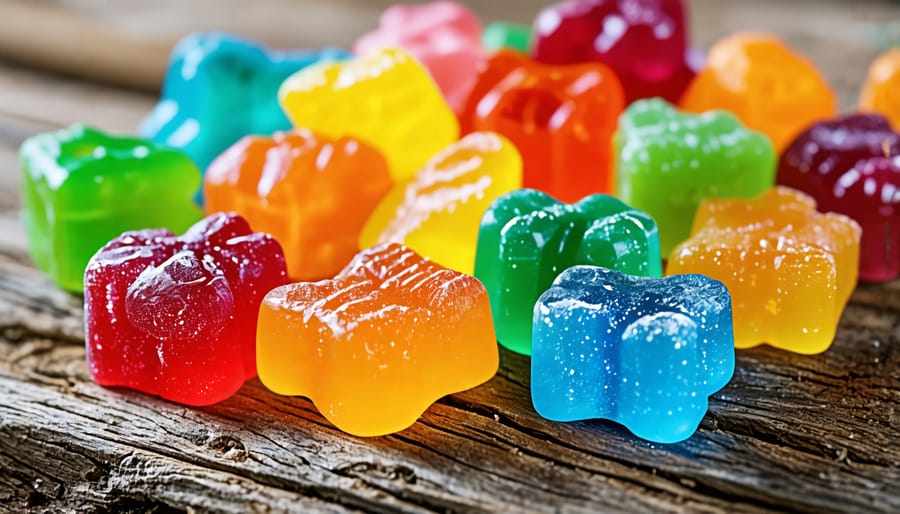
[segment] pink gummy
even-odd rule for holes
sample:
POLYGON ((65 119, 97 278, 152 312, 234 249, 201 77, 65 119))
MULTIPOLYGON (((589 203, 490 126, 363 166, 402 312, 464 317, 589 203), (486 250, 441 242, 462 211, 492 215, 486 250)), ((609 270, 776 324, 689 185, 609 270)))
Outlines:
POLYGON ((100 385, 128 387, 188 405, 208 405, 225 399, 234 394, 246 380, 256 376, 255 338, 259 306, 267 291, 287 283, 284 255, 280 246, 270 235, 252 232, 244 219, 234 214, 218 213, 199 221, 181 238, 165 230, 147 230, 123 234, 106 245, 91 260, 85 273, 85 314, 88 369, 100 385))
POLYGON ((430 72, 452 109, 459 110, 475 80, 478 71, 485 58, 481 43, 481 25, 476 15, 462 4, 450 1, 437 1, 421 5, 406 5, 400 4, 389 7, 381 16, 378 28, 358 39, 353 48, 354 54, 361 55, 383 47, 396 46, 402 47, 419 60, 430 72))

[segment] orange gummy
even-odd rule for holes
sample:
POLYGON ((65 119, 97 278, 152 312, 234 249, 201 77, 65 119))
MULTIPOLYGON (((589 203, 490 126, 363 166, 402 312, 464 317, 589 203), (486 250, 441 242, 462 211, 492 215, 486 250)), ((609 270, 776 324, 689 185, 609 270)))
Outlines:
POLYGON ((765 343, 802 354, 822 353, 831 345, 842 311, 855 287, 857 279, 861 230, 857 223, 844 215, 834 213, 820 214, 812 197, 788 187, 775 187, 756 199, 717 199, 704 201, 697 210, 691 237, 673 250, 668 261, 667 275, 700 273, 723 282, 732 295, 735 343, 736 348, 746 348, 765 343))
POLYGON ((501 50, 491 57, 480 74, 460 113, 460 124, 464 134, 476 131, 493 131, 505 136, 518 148, 523 160, 523 184, 525 188, 537 189, 565 202, 575 202, 590 194, 611 192, 614 165, 611 139, 625 105, 624 94, 620 81, 610 68, 600 62, 560 65, 542 64, 514 51, 501 50))
POLYGON ((900 47, 895 47, 880 55, 872 64, 869 70, 867 78, 860 95, 859 104, 860 111, 869 112, 875 112, 881 114, 887 118, 895 131, 900 131, 900 47))
POLYGON ((332 276, 343 268, 356 254, 358 237, 368 217, 393 184, 385 158, 376 150, 364 142, 350 137, 329 138, 301 128, 291 132, 277 133, 270 137, 248 136, 240 140, 213 162, 205 176, 204 192, 206 212, 235 211, 248 220, 253 229, 271 234, 281 243, 285 253, 289 277, 298 280, 314 280, 332 276))
POLYGON ((722 39, 711 48, 706 68, 695 77, 680 101, 680 105, 684 110, 699 113, 714 109, 724 109, 733 112, 749 128, 765 133, 779 153, 804 129, 813 122, 833 116, 837 111, 836 95, 811 62, 791 49, 777 37, 763 34, 741 33, 722 39))
POLYGON ((493 377, 499 367, 498 351, 486 289, 476 278, 443 268, 399 244, 386 244, 361 252, 335 279, 311 283, 296 283, 274 289, 264 299, 260 312, 257 336, 257 366, 260 380, 274 393, 309 397, 325 418, 341 430, 359 436, 385 435, 408 428, 437 398, 479 385, 493 377))

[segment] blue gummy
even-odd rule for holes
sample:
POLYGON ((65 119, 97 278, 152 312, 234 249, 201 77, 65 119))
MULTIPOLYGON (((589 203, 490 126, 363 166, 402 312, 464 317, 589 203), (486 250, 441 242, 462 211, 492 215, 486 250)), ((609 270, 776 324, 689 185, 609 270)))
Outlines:
POLYGON ((344 50, 333 48, 317 50, 273 51, 256 42, 223 33, 199 33, 187 36, 178 43, 172 53, 163 88, 161 101, 143 121, 139 130, 142 136, 158 143, 181 149, 204 171, 217 156, 242 137, 249 134, 269 135, 273 132, 291 129, 291 124, 278 103, 278 90, 282 82, 293 73, 314 63, 348 58, 350 54, 344 50))
POLYGON ((701 275, 680 275, 663 278, 636 277, 597 266, 574 266, 561 273, 535 305, 533 333, 531 390, 534 407, 541 416, 556 421, 571 421, 597 418, 608 419, 622 424, 638 437, 660 443, 679 442, 693 434, 708 409, 708 397, 726 385, 734 373, 734 341, 730 293, 722 283, 701 275))

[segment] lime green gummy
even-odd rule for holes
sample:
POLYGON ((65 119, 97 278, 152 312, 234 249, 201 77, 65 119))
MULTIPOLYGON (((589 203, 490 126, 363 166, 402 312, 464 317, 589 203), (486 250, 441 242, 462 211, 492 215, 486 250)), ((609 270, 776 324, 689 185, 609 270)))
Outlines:
POLYGON ((633 275, 660 277, 663 273, 656 223, 651 217, 608 195, 591 195, 574 204, 562 203, 539 191, 522 188, 497 199, 484 214, 479 231, 474 274, 484 285, 488 293, 498 341, 506 348, 527 355, 531 354, 533 312, 536 301, 562 271, 574 265, 593 265, 606 267, 633 275))
POLYGON ((193 197, 200 182, 200 171, 184 153, 142 139, 113 136, 83 125, 74 125, 61 131, 39 134, 25 141, 20 149, 24 210, 23 215, 31 255, 37 266, 63 288, 75 292, 83 290, 84 271, 89 260, 97 250, 122 232, 147 228, 166 228, 179 234, 203 216, 193 197))
POLYGON ((621 115, 614 141, 616 152, 616 196, 633 207, 651 215, 658 222, 662 254, 665 258, 676 245, 689 237, 697 207, 704 199, 722 197, 750 198, 760 195, 774 184, 777 158, 771 143, 765 135, 745 128, 735 116, 725 111, 711 111, 697 115, 682 113, 661 98, 636 101, 621 115))
POLYGON ((485 49, 489 51, 494 51, 502 49, 509 49, 524 53, 528 53, 530 47, 532 36, 532 31, 531 26, 506 22, 495 22, 487 26, 482 35, 482 43, 485 49))

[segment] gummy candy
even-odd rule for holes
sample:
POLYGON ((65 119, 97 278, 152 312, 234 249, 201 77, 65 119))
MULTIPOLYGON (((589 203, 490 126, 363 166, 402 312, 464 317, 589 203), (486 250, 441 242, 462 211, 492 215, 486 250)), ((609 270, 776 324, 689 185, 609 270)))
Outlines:
POLYGON ((769 141, 761 134, 745 129, 735 117, 727 112, 715 111, 697 115, 681 113, 663 100, 649 99, 636 102, 629 107, 619 120, 619 129, 614 139, 616 155, 616 195, 624 202, 651 215, 659 225, 662 255, 667 255, 674 246, 688 237, 696 208, 703 199, 714 197, 751 197, 761 194, 774 184, 776 156, 769 141))
POLYGON ((602 63, 552 66, 540 64, 516 52, 501 50, 489 59, 486 68, 480 75, 460 115, 463 133, 481 130, 495 131, 509 138, 522 154, 524 166, 524 186, 543 191, 563 201, 576 201, 587 194, 610 191, 612 159, 609 141, 615 129, 616 121, 624 106, 622 89, 614 73, 602 63))
POLYGON ((396 48, 387 48, 341 63, 330 63, 311 66, 290 77, 282 84, 279 95, 282 106, 295 126, 309 129, 319 134, 337 138, 346 135, 357 137, 372 145, 386 156, 394 182, 406 181, 433 155, 456 140, 459 134, 458 122, 428 72, 406 51, 396 48))
POLYGON ((801 354, 820 354, 831 345, 842 312, 856 284, 859 256, 860 226, 850 218, 836 213, 819 214, 811 197, 790 188, 776 187, 758 198, 748 200, 726 199, 707 200, 701 204, 697 212, 691 237, 672 252, 668 261, 667 274, 699 272, 724 282, 731 293, 734 309, 736 348, 747 348, 764 343, 801 354))
POLYGON ((900 47, 895 47, 880 55, 872 64, 870 68, 859 98, 859 110, 867 112, 875 112, 884 115, 890 122, 895 130, 900 131, 900 47))
POLYGON ((557 421, 570 421, 594 418, 609 419, 622 424, 637 436, 654 442, 672 443, 684 440, 694 433, 708 407, 708 397, 726 385, 732 377, 735 365, 731 302, 728 291, 722 283, 701 275, 685 275, 663 278, 632 277, 620 272, 593 266, 575 266, 564 271, 540 298, 534 310, 534 333, 531 379, 532 401, 540 416, 557 421))
POLYGON ((354 54, 363 55, 381 48, 396 46, 405 49, 428 69, 450 106, 455 110, 460 108, 485 58, 481 44, 481 24, 476 15, 467 7, 460 3, 451 1, 436 1, 420 5, 397 4, 388 8, 381 16, 378 29, 361 37, 354 45, 354 54))
POLYGON ((184 150, 203 171, 213 159, 243 136, 250 134, 266 134, 290 128, 290 123, 278 105, 276 93, 283 80, 296 71, 316 62, 346 58, 349 54, 344 50, 329 48, 317 51, 275 51, 253 41, 222 33, 191 34, 180 41, 173 51, 163 87, 162 100, 140 126, 140 133, 156 142, 184 150))
POLYGON ((795 139, 782 155, 779 166, 778 183, 806 192, 814 198, 821 212, 838 212, 854 218, 862 227, 860 266, 860 279, 875 281, 889 280, 900 275, 900 137, 880 115, 857 114, 814 124, 795 139))
POLYGON ((20 150, 25 223, 30 253, 38 268, 47 274, 62 288, 75 292, 82 292, 85 268, 92 255, 111 239, 124 231, 156 226, 182 231, 203 216, 192 198, 200 182, 200 172, 187 156, 177 150, 166 148, 143 139, 110 135, 84 125, 74 125, 66 129, 37 135, 24 142, 20 150))
POLYGON ((151 229, 124 233, 107 244, 92 258, 85 273, 85 311, 87 362, 94 381, 105 386, 124 386, 183 404, 201 406, 215 403, 233 395, 246 380, 256 376, 255 337, 260 303, 268 290, 287 283, 283 253, 278 243, 270 235, 252 232, 245 220, 233 214, 220 213, 204 218, 179 238, 167 230, 151 229))
POLYGON ((260 380, 271 390, 280 394, 308 396, 326 419, 345 432, 361 436, 385 435, 408 428, 437 398, 473 387, 491 379, 498 369, 499 358, 487 295, 479 281, 467 275, 444 269, 399 244, 386 244, 361 252, 334 280, 292 284, 270 291, 261 306, 258 333, 258 364, 260 380))
POLYGON ((770 138, 776 150, 779 154, 795 136, 813 122, 834 116, 837 109, 837 100, 834 93, 812 63, 792 50, 780 40, 770 35, 745 33, 731 36, 716 43, 710 51, 706 68, 698 74, 682 97, 680 104, 683 109, 693 112, 702 112, 712 109, 724 109, 733 112, 749 128, 763 132, 770 138))
POLYGON ((211 164, 205 178, 206 208, 208 212, 234 210, 247 219, 254 228, 274 235, 284 248, 289 276, 296 280, 311 280, 331 277, 341 270, 358 252, 357 240, 365 222, 392 185, 386 160, 379 152, 360 140, 351 137, 329 138, 301 128, 289 133, 277 133, 271 137, 246 136, 211 164))
POLYGON ((660 97, 673 102, 678 100, 696 73, 691 66, 692 56, 688 48, 688 38, 681 0, 568 0, 546 8, 535 19, 534 55, 537 61, 554 64, 601 62, 613 69, 622 82, 627 104, 645 97, 660 97))
POLYGON ((533 190, 518 190, 498 198, 484 214, 479 233, 474 275, 484 283, 490 298, 497 336, 500 343, 509 349, 526 355, 531 353, 533 312, 536 300, 551 284, 558 274, 568 267, 578 264, 600 265, 635 275, 662 276, 662 268, 656 223, 647 215, 608 195, 591 195, 574 204, 561 203, 541 192, 533 190))
POLYGON ((382 201, 366 223, 359 240, 359 246, 364 249, 380 243, 398 242, 445 267, 472 275, 474 265, 479 223, 486 208, 498 197, 521 186, 522 164, 518 151, 510 142, 501 136, 488 132, 477 132, 468 135, 436 155, 421 169, 409 183, 397 185, 382 201))
POLYGON ((491 52, 503 49, 517 51, 524 54, 528 53, 531 45, 532 35, 532 30, 530 26, 507 22, 494 22, 486 27, 482 36, 482 43, 485 50, 491 52))

